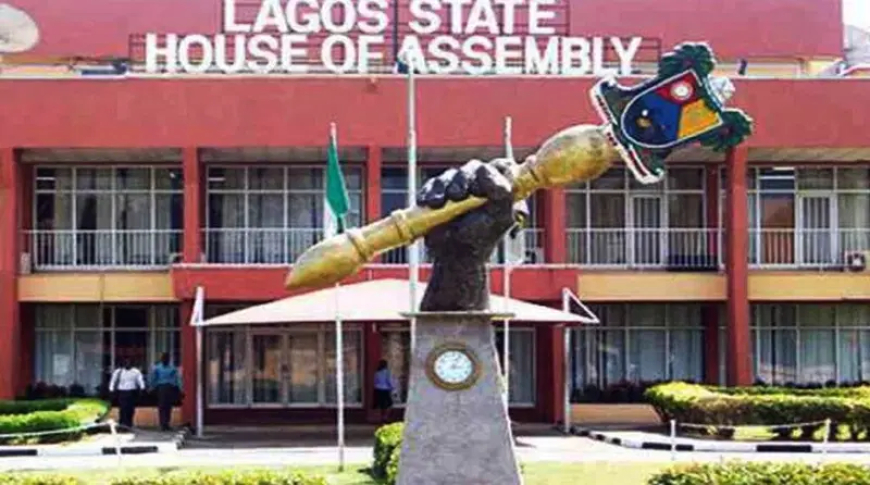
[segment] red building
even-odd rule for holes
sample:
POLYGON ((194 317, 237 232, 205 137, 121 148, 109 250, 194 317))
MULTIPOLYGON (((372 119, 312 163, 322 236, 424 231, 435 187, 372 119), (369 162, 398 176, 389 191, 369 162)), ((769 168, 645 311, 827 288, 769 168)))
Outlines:
MULTIPOLYGON (((4 56, 0 74, 0 398, 14 397, 39 382, 98 392, 118 358, 129 357, 145 367, 166 350, 182 365, 187 395, 195 394, 194 331, 187 325, 196 286, 205 287, 209 314, 288 296, 281 285, 288 265, 322 233, 323 172, 329 122, 336 122, 355 224, 372 222, 405 203, 405 77, 389 74, 345 75, 147 75, 139 71, 143 33, 215 33, 221 31, 221 3, 214 0, 124 2, 10 0, 39 24, 40 42, 28 52, 4 56), (132 57, 134 66, 124 76, 89 75, 105 66, 107 57, 132 57)), ((653 72, 656 57, 683 40, 707 40, 738 88, 733 103, 754 117, 758 132, 743 146, 723 156, 697 149, 676 155, 663 184, 639 187, 620 166, 591 184, 536 193, 527 263, 513 272, 512 297, 558 306, 562 287, 571 288, 603 318, 601 327, 574 330, 571 360, 574 395, 579 401, 618 383, 681 379, 747 385, 757 380, 780 383, 870 381, 870 275, 859 264, 870 250, 870 140, 866 135, 870 89, 867 79, 822 77, 821 73, 844 56, 840 0, 735 0, 720 4, 667 0, 561 0, 556 21, 558 35, 644 38, 634 69, 639 76, 653 72)), ((513 118, 513 145, 521 156, 555 131, 576 123, 599 123, 587 96, 594 76, 423 76, 417 80, 418 153, 423 176, 473 158, 501 155, 503 118, 513 118)), ((252 416, 256 420, 327 419, 331 413, 329 325, 211 332, 205 338, 207 423, 252 416)), ((550 421, 560 418, 564 326, 518 327, 512 334, 511 406, 519 419, 550 421)), ((408 348, 407 329, 370 323, 350 328, 344 353, 352 364, 348 395, 361 410, 367 405, 373 365, 384 355, 401 375, 408 348)), ((390 252, 351 281, 408 275, 402 254, 390 252)), ((492 277, 493 292, 501 293, 500 268, 492 277)), ((193 399, 186 399, 183 415, 192 420, 193 399)))

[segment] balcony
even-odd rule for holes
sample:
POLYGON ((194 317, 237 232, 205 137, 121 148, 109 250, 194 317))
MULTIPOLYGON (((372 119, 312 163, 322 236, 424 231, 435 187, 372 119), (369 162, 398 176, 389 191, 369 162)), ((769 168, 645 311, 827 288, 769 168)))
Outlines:
POLYGON ((750 230, 749 239, 749 255, 748 262, 751 267, 763 269, 801 269, 842 270, 848 265, 848 255, 854 253, 862 253, 870 251, 870 229, 835 229, 762 229, 750 230))
POLYGON ((181 252, 182 242, 182 230, 34 230, 24 232, 25 239, 24 246, 28 252, 22 264, 24 272, 31 269, 39 271, 110 269, 147 269, 168 267, 173 261, 174 256, 181 252))
MULTIPOLYGON (((307 249, 321 240, 323 230, 319 228, 263 229, 255 228, 245 229, 204 229, 206 258, 209 263, 236 265, 282 265, 291 264, 307 249)), ((542 229, 534 228, 523 230, 525 246, 526 264, 543 264, 542 229)), ((406 248, 398 248, 382 254, 380 264, 387 265, 407 265, 406 248)), ((421 242, 420 247, 420 263, 431 263, 421 242)), ((500 255, 496 252, 493 256, 493 264, 497 264, 500 255)))
MULTIPOLYGON (((522 251, 526 254, 523 264, 534 265, 541 265, 545 263, 543 245, 543 236, 544 230, 540 228, 530 228, 522 230, 523 240, 511 249, 511 251, 522 251)), ((407 264, 407 252, 406 248, 398 248, 385 252, 381 257, 380 264, 389 265, 402 265, 407 264)), ((421 240, 420 247, 420 262, 426 264, 432 264, 431 258, 427 255, 425 247, 421 240)), ((498 265, 501 259, 498 247, 491 258, 490 264, 498 265)))
POLYGON ((323 228, 274 228, 222 228, 222 229, 204 229, 204 244, 207 262, 231 265, 288 265, 295 261, 303 252, 323 238, 323 228))
POLYGON ((569 263, 585 267, 605 269, 657 269, 677 271, 716 271, 721 263, 719 256, 721 246, 720 232, 716 229, 694 228, 612 228, 572 229, 568 228, 567 232, 568 242, 568 257, 569 263))

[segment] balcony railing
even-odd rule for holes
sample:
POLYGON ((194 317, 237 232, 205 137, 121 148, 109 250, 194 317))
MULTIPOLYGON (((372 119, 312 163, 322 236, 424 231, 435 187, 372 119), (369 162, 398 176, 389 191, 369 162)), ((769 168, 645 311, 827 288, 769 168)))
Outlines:
MULTIPOLYGON (((258 228, 236 229, 225 229, 208 229, 204 231, 205 238, 206 260, 210 263, 247 265, 254 264, 291 264, 308 248, 322 239, 322 228, 262 229, 258 228)), ((543 254, 541 242, 542 229, 527 229, 523 231, 525 242, 526 264, 543 264, 543 254)), ((392 265, 407 265, 406 248, 398 248, 382 254, 379 264, 392 265)), ((421 242, 420 247, 420 263, 432 263, 421 242)), ((498 252, 493 255, 493 263, 498 264, 498 252)))
POLYGON ((716 270, 720 265, 721 244, 720 233, 717 229, 691 228, 603 228, 599 229, 568 229, 568 258, 570 263, 586 267, 691 270, 716 270))
POLYGON ((36 270, 91 269, 114 268, 153 268, 169 266, 175 254, 180 253, 182 246, 182 231, 178 230, 34 230, 24 232, 25 240, 24 247, 29 248, 29 266, 36 270))
POLYGON ((323 228, 294 228, 290 229, 280 228, 273 229, 255 228, 204 229, 206 257, 207 262, 214 263, 244 265, 259 264, 292 264, 306 249, 323 239, 323 228))
POLYGON ((847 255, 851 253, 870 251, 870 229, 834 229, 765 229, 749 230, 749 266, 760 268, 797 268, 842 269, 847 263, 847 255))
MULTIPOLYGON (((584 267, 624 269, 716 270, 724 261, 724 234, 716 229, 690 228, 600 228, 596 229, 568 229, 568 263, 584 267)), ((23 232, 29 268, 43 270, 130 268, 157 268, 169 266, 182 250, 182 230, 33 230, 23 232)), ((870 228, 856 229, 765 229, 749 231, 749 266, 757 268, 783 268, 841 269, 848 264, 849 254, 866 252, 870 257, 870 228)), ((247 265, 258 264, 291 264, 308 248, 322 239, 322 228, 265 229, 204 229, 206 261, 210 263, 247 265)), ((543 255, 543 228, 524 229, 526 264, 546 264, 543 255)), ((379 265, 407 265, 405 248, 399 248, 382 254, 379 265)), ((432 263, 421 243, 421 263, 432 263)), ((498 250, 493 256, 492 264, 499 264, 498 250)))
MULTIPOLYGON (((543 239, 543 229, 537 228, 529 228, 523 230, 525 259, 523 264, 544 264, 543 239)), ((407 264, 407 249, 403 247, 388 251, 381 255, 380 264, 391 265, 400 265, 407 264)), ((426 264, 431 264, 432 260, 426 251, 424 244, 421 242, 419 246, 420 254, 420 262, 426 264)), ((496 265, 500 264, 500 248, 493 253, 490 263, 496 265)))

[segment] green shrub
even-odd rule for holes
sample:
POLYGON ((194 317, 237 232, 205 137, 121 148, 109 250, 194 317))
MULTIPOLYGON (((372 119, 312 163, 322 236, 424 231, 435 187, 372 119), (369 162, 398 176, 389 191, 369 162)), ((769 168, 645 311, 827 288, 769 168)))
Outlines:
POLYGON ((390 456, 385 472, 385 481, 386 485, 395 485, 397 480, 399 469, 399 462, 401 450, 401 446, 397 446, 399 447, 394 448, 390 456))
MULTIPOLYGON (((219 471, 178 471, 162 474, 139 473, 110 478, 106 481, 110 485, 329 485, 325 478, 318 476, 310 476, 298 472, 274 470, 249 470, 243 471, 221 470, 219 471)), ((0 485, 87 485, 88 481, 76 477, 60 474, 0 474, 0 485)))
POLYGON ((387 474, 387 469, 395 450, 401 447, 402 436, 404 426, 402 422, 381 426, 375 433, 375 442, 373 456, 372 474, 377 478, 386 478, 387 474))
MULTIPOLYGON (((40 401, 0 401, 0 435, 34 433, 75 428, 87 424, 93 423, 103 418, 109 411, 108 403, 92 399, 59 399, 40 401)), ((48 442, 75 439, 82 435, 81 431, 56 434, 34 438, 30 441, 48 442)), ((0 442, 15 442, 15 439, 0 439, 0 442)))
POLYGON ((0 474, 0 485, 84 485, 82 481, 75 477, 65 475, 45 474, 0 474))
POLYGON ((61 411, 67 408, 73 400, 69 399, 46 399, 44 400, 22 401, 0 401, 0 415, 12 415, 27 414, 40 411, 61 411))
POLYGON ((864 466, 848 464, 832 464, 818 465, 803 463, 743 463, 738 462, 721 464, 695 464, 678 466, 656 474, 648 480, 647 485, 870 485, 870 468, 864 466))
POLYGON ((140 475, 132 475, 110 480, 109 485, 329 485, 324 477, 306 475, 298 472, 271 470, 252 470, 240 471, 226 470, 208 472, 202 471, 192 472, 188 471, 174 472, 156 476, 140 475))
MULTIPOLYGON (((853 437, 870 429, 870 388, 800 390, 780 388, 723 388, 682 383, 670 383, 656 386, 646 391, 646 397, 664 422, 673 419, 683 423, 708 424, 712 426, 771 425, 776 433, 784 436, 792 431, 789 427, 776 429, 773 425, 822 422, 830 418, 833 431, 841 424, 848 426, 853 437)), ((824 424, 814 424, 802 428, 802 438, 810 439, 824 424)))

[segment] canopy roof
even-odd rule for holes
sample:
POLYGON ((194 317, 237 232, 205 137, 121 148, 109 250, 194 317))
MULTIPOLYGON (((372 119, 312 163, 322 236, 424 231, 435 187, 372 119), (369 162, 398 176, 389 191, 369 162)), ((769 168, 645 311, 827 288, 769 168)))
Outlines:
MULTIPOLYGON (((361 283, 311 292, 251 307, 205 320, 201 325, 206 326, 333 322, 335 318, 336 291, 340 291, 340 315, 344 322, 366 322, 405 321, 409 308, 409 281, 394 279, 379 279, 361 283)), ((511 320, 530 322, 564 322, 581 323, 585 321, 580 315, 522 301, 508 298, 505 306, 505 297, 490 295, 491 311, 512 314, 511 320)), ((418 304, 425 292, 426 284, 421 282, 418 286, 418 304)))

